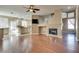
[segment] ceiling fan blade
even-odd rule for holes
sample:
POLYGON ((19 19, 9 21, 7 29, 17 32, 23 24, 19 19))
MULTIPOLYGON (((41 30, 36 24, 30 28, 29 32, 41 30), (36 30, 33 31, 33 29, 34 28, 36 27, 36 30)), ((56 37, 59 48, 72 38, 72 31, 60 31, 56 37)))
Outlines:
POLYGON ((25 11, 27 12, 31 11, 29 10, 25 11))
POLYGON ((37 12, 33 10, 33 13, 35 13, 37 12))
POLYGON ((35 9, 33 10, 39 11, 41 9, 35 9))

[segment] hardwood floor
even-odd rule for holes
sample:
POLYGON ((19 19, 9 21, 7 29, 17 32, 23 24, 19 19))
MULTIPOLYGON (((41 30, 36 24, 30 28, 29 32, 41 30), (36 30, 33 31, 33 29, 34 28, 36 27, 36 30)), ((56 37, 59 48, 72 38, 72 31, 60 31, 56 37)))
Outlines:
MULTIPOLYGON (((57 40, 55 43, 54 38, 53 36, 51 41, 49 38, 49 37, 42 35, 34 35, 32 38, 33 41, 32 46, 33 44, 32 48, 32 52, 46 52, 50 53, 48 52, 61 53, 70 53, 68 52, 73 53, 73 52, 78 53, 79 51, 79 43, 75 41, 77 40, 74 39, 76 39, 74 34, 65 34, 64 36, 63 34, 63 38, 62 41, 58 41, 60 40, 62 40, 57 38, 58 42, 57 40)), ((56 39, 56 38, 55 37, 55 39, 56 39)))
POLYGON ((53 38, 52 38, 52 42, 49 37, 42 35, 35 35, 32 37, 33 41, 32 46, 33 44, 32 48, 32 52, 49 52, 47 53, 52 52, 66 52, 65 48, 66 49, 62 44, 61 44, 53 41, 55 39, 53 38))
POLYGON ((73 34, 69 33, 71 34, 63 34, 63 45, 67 48, 67 52, 72 52, 75 53, 73 52, 79 53, 79 42, 75 41, 78 40, 76 38, 76 34, 72 33, 73 34))
POLYGON ((72 34, 65 34, 64 36, 63 34, 63 39, 62 39, 51 37, 51 40, 50 37, 43 35, 39 35, 25 36, 27 35, 23 36, 13 36, 2 38, 4 39, 0 41, 0 52, 3 53, 28 53, 26 52, 31 53, 73 53, 71 52, 77 53, 75 52, 79 53, 79 44, 77 41, 76 43, 75 36, 72 34), (55 38, 56 40, 57 41, 54 40, 55 38))
POLYGON ((27 35, 23 36, 12 36, 3 38, 2 42, 1 40, 2 43, 0 43, 0 52, 3 53, 20 53, 29 52, 30 51, 30 47, 29 47, 31 43, 29 42, 31 41, 30 38, 31 40, 30 36, 25 36, 27 35))

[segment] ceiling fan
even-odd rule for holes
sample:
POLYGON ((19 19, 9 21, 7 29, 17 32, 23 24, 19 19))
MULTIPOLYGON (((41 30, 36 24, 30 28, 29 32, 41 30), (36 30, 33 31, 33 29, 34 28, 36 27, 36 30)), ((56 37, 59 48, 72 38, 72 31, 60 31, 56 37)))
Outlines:
POLYGON ((36 11, 40 11, 41 10, 37 8, 36 9, 34 5, 30 5, 27 9, 27 7, 24 7, 28 10, 25 12, 31 12, 36 13, 36 11))

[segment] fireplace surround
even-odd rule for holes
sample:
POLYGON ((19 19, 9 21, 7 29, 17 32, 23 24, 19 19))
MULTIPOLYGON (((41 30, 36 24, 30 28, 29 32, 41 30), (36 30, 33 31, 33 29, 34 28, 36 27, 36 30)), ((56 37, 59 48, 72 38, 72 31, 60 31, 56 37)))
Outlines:
POLYGON ((57 35, 57 28, 49 28, 49 34, 56 35, 57 35))

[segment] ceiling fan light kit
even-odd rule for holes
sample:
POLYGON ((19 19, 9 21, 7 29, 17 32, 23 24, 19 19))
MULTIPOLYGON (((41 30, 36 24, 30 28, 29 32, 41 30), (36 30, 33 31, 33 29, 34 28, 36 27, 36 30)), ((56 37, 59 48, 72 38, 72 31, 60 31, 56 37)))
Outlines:
POLYGON ((34 7, 34 5, 30 5, 29 8, 24 7, 29 10, 25 11, 27 12, 31 12, 36 13, 36 11, 40 11, 40 9, 34 7))

